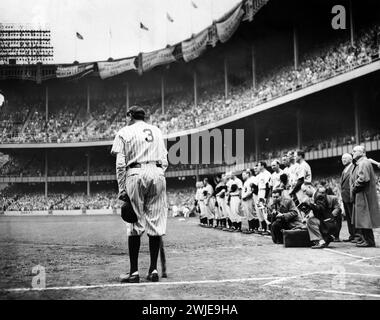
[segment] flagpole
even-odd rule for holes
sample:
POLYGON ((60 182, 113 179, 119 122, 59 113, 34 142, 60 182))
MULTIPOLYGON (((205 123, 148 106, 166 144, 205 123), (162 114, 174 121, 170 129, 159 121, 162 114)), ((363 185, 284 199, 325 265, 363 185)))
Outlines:
POLYGON ((211 23, 213 23, 213 0, 211 0, 211 23))
POLYGON ((168 0, 165 0, 165 4, 166 18, 165 16, 166 20, 165 18, 166 34, 166 45, 168 45, 168 18, 169 20, 168 13, 168 0))
POLYGON ((141 40, 142 35, 141 31, 142 27, 141 22, 142 24, 141 14, 141 10, 140 8, 138 12, 139 22, 139 30, 138 34, 139 40, 139 53, 143 52, 142 51, 142 47, 141 49, 142 43, 142 38, 141 40))
POLYGON ((75 61, 77 61, 77 39, 78 41, 77 37, 76 32, 75 35, 75 61))
POLYGON ((108 42, 109 46, 109 59, 111 56, 111 30, 109 27, 109 42, 108 40, 109 44, 108 42))
POLYGON ((190 19, 190 37, 192 37, 193 31, 193 13, 194 9, 193 4, 191 4, 191 8, 190 19))

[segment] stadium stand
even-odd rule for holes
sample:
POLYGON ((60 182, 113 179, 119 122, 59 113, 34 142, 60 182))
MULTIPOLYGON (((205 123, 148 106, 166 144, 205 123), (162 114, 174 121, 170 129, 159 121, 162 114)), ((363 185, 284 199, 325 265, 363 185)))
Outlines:
MULTIPOLYGON (((289 139, 296 126, 295 118, 281 116, 275 119, 276 110, 271 110, 269 122, 275 129, 277 136, 273 137, 265 130, 261 131, 259 153, 255 153, 256 143, 250 136, 253 132, 253 121, 261 115, 247 117, 246 123, 239 114, 268 102, 365 66, 375 65, 379 60, 379 19, 374 20, 357 21, 354 45, 349 40, 348 32, 337 33, 318 29, 315 42, 305 38, 296 69, 293 63, 293 47, 285 53, 284 42, 292 45, 291 33, 266 39, 260 51, 261 36, 248 38, 247 42, 238 37, 236 41, 218 51, 211 48, 195 63, 177 63, 154 70, 142 75, 131 75, 130 81, 136 84, 131 90, 131 97, 128 105, 138 104, 146 109, 151 122, 161 128, 164 133, 174 135, 184 130, 210 125, 215 126, 218 121, 237 114, 237 120, 228 125, 245 128, 248 138, 244 159, 246 168, 259 160, 264 160, 268 163, 273 159, 279 158, 289 150, 300 148, 307 152, 320 151, 327 154, 327 148, 350 147, 359 140, 363 143, 372 142, 376 145, 371 151, 380 149, 380 133, 377 123, 370 123, 365 118, 358 131, 359 138, 354 132, 354 113, 332 123, 326 122, 335 116, 325 110, 337 109, 341 116, 353 111, 354 107, 349 91, 355 91, 350 78, 346 89, 341 90, 338 97, 347 96, 346 101, 334 101, 330 98, 346 83, 326 93, 328 104, 319 97, 299 99, 309 123, 304 124, 302 141, 297 146, 295 135, 289 139), (258 53, 262 59, 258 61, 256 83, 252 88, 250 47, 253 40, 258 40, 258 53), (323 128, 312 127, 318 134, 307 135, 308 124, 315 121, 311 109, 323 109, 326 114, 323 128), (228 52, 235 58, 230 60, 228 79, 228 90, 224 91, 225 81, 221 63, 228 52), (198 101, 194 103, 192 72, 196 69, 199 74, 198 101), (166 75, 164 109, 158 86, 162 74, 166 75), (284 54, 279 57, 276 51, 284 46, 284 54), (239 64, 242 55, 250 56, 239 64), (344 128, 335 128, 339 120, 344 128), (346 109, 339 109, 340 104, 347 104, 346 109), (284 123, 285 130, 276 130, 284 123), (266 59, 267 54, 272 54, 273 62, 270 58, 266 59)), ((47 210, 51 208, 57 210, 114 208, 120 206, 116 200, 116 190, 101 189, 89 191, 91 187, 101 181, 115 181, 114 159, 109 154, 109 145, 115 134, 126 122, 125 78, 116 78, 102 81, 89 78, 72 81, 48 81, 45 89, 49 88, 49 108, 47 117, 44 95, 45 85, 31 85, 26 81, 12 83, 7 103, 0 112, 0 145, 8 144, 5 151, 9 155, 1 158, 0 167, 0 183, 11 185, 1 191, 1 206, 11 211, 47 210), (73 191, 66 184, 66 190, 47 190, 47 185, 58 183, 81 185, 73 191), (46 189, 37 191, 26 186, 34 183, 40 187, 45 183, 46 189), (91 87, 91 108, 86 98, 86 86, 91 87), (36 150, 22 145, 41 143, 36 150), (56 143, 60 146, 40 147, 45 143, 56 143), (85 142, 103 142, 95 147, 85 142), (81 147, 75 146, 78 142, 84 143, 81 147), (86 181, 88 193, 84 193, 86 181), (66 148, 65 143, 74 144, 66 148)), ((191 185, 201 176, 212 175, 220 165, 212 164, 181 164, 169 166, 170 177, 168 184, 183 177, 191 185)), ((365 82, 361 76, 358 92, 365 98, 357 104, 363 109, 361 117, 370 109, 369 117, 376 118, 379 99, 375 88, 364 89, 367 84, 378 80, 378 73, 372 72, 373 80, 365 82)), ((168 191, 169 206, 192 208, 194 195, 194 188, 179 187, 168 191)), ((327 175, 323 179, 336 191, 337 176, 327 175)), ((341 169, 339 161, 335 158, 334 167, 341 169)), ((252 28, 237 32, 251 34, 252 28)), ((294 106, 289 103, 287 107, 294 114, 294 106)), ((278 32, 269 29, 268 34, 278 32)))
MULTIPOLYGON (((360 30, 356 46, 352 47, 348 41, 338 41, 324 48, 305 54, 301 60, 298 71, 291 66, 284 67, 274 71, 262 79, 254 91, 247 81, 241 85, 231 88, 230 96, 226 99, 224 95, 213 87, 204 88, 199 103, 194 107, 192 95, 188 93, 176 94, 167 97, 165 114, 162 114, 159 99, 136 101, 143 106, 147 107, 150 113, 150 121, 159 126, 165 133, 173 133, 211 123, 248 109, 253 108, 263 103, 367 64, 379 59, 379 48, 377 43, 376 36, 380 31, 379 25, 374 25, 368 29, 360 30)), ((0 119, 1 143, 66 142, 111 140, 118 129, 125 124, 125 110, 122 99, 111 99, 106 100, 94 101, 90 114, 86 114, 85 110, 79 107, 79 101, 60 101, 57 108, 50 113, 47 122, 43 106, 43 102, 39 101, 25 105, 22 101, 12 103, 12 109, 5 112, 0 119)))

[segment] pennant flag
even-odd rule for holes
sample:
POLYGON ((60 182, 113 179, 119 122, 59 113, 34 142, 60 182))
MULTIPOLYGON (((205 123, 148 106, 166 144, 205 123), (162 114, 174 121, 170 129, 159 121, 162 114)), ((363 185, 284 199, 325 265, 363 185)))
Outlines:
POLYGON ((141 21, 140 23, 140 28, 144 30, 149 31, 149 30, 141 21))
POLYGON ((191 3, 193 7, 193 8, 197 9, 199 7, 194 3, 196 2, 191 1, 191 3))
POLYGON ((79 33, 77 31, 76 33, 76 37, 81 40, 84 40, 83 36, 79 33))
POLYGON ((167 19, 171 22, 173 23, 174 21, 174 19, 170 16, 168 12, 166 14, 167 19))

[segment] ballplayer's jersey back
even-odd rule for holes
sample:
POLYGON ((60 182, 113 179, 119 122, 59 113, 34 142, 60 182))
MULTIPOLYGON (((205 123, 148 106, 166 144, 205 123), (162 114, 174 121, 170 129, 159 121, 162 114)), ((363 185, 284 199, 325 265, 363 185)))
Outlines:
POLYGON ((120 153, 125 156, 126 165, 128 166, 133 163, 159 162, 165 170, 168 164, 167 159, 167 152, 161 130, 157 127, 141 121, 139 121, 131 125, 123 127, 116 135, 111 152, 115 154, 120 153))
POLYGON ((153 236, 160 236, 166 233, 167 206, 166 191, 166 183, 164 175, 164 171, 167 167, 167 152, 162 134, 159 128, 141 121, 137 121, 131 125, 123 128, 116 135, 111 152, 117 155, 116 162, 116 172, 119 188, 119 193, 126 192, 130 200, 137 217, 137 222, 131 224, 127 224, 128 235, 140 235, 146 230, 148 235, 153 236))

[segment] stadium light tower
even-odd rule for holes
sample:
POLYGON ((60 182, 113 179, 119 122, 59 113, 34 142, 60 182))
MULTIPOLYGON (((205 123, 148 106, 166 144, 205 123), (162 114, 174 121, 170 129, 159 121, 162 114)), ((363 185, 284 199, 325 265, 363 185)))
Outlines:
POLYGON ((50 41, 51 34, 48 28, 35 27, 34 25, 30 24, 0 23, 0 64, 27 64, 48 63, 53 61, 53 47, 50 41))

